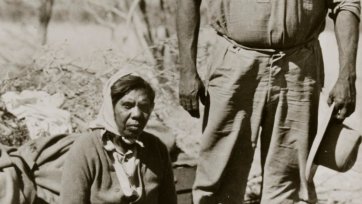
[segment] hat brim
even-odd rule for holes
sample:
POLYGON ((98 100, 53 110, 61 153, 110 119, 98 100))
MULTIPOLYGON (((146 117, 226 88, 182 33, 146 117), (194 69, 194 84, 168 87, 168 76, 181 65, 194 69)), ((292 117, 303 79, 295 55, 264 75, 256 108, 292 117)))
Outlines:
POLYGON ((344 172, 352 168, 357 158, 358 151, 358 147, 361 141, 361 137, 360 133, 352 129, 344 124, 337 121, 333 118, 333 114, 334 106, 329 107, 321 105, 319 113, 324 113, 319 116, 319 121, 317 133, 308 156, 306 166, 306 179, 311 182, 317 169, 317 164, 331 169, 340 172, 344 172))
POLYGON ((322 109, 324 110, 321 110, 321 106, 320 105, 320 110, 318 112, 324 114, 319 114, 318 121, 318 129, 310 150, 308 156, 306 164, 306 178, 308 181, 312 181, 317 168, 317 166, 313 162, 316 155, 318 151, 318 149, 320 145, 329 123, 330 119, 331 119, 334 108, 333 104, 332 106, 327 106, 322 109))

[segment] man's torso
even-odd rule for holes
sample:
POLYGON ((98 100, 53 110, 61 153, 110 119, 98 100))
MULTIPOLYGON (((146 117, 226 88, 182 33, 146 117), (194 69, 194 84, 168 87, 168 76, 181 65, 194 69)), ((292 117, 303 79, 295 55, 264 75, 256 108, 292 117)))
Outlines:
POLYGON ((268 48, 279 49, 295 47, 317 38, 324 28, 325 23, 325 19, 328 9, 326 1, 322 0, 208 0, 207 3, 211 26, 221 35, 225 35, 240 44, 246 46, 254 48, 268 48))

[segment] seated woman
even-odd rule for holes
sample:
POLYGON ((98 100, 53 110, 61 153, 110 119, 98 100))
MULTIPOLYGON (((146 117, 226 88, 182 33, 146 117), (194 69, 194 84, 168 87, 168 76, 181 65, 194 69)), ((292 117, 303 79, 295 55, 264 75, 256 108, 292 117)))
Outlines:
POLYGON ((128 73, 118 73, 108 81, 103 92, 103 103, 98 116, 92 126, 92 133, 82 135, 75 141, 68 154, 63 168, 62 187, 60 194, 60 201, 65 204, 98 203, 117 203, 126 204, 130 203, 145 204, 173 204, 177 203, 171 164, 166 146, 157 138, 143 130, 154 107, 155 92, 147 82, 136 74, 128 73))

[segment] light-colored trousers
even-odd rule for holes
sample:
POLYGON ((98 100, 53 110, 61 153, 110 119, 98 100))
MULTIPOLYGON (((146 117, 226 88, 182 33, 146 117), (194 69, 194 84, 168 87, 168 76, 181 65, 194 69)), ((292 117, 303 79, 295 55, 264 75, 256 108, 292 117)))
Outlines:
POLYGON ((276 204, 306 202, 314 203, 316 197, 313 183, 308 183, 305 178, 305 168, 308 152, 316 132, 319 95, 324 76, 321 49, 317 40, 305 44, 296 48, 282 51, 268 50, 253 50, 242 47, 219 35, 212 54, 205 82, 209 98, 204 117, 204 130, 201 142, 201 149, 193 191, 193 204, 242 204, 249 172, 253 158, 255 146, 259 135, 261 143, 261 161, 263 177, 261 204, 276 204))

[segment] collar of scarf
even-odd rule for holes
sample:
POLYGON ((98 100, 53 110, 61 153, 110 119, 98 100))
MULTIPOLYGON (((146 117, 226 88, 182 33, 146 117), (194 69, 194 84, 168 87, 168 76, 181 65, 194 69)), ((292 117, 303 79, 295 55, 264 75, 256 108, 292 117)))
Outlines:
POLYGON ((119 183, 124 194, 126 199, 130 201, 130 203, 137 200, 141 198, 142 192, 142 184, 140 184, 141 180, 139 166, 139 160, 137 154, 137 147, 139 146, 143 147, 143 143, 138 141, 133 144, 122 144, 130 146, 125 152, 118 150, 117 146, 121 146, 114 143, 112 139, 116 136, 109 134, 112 134, 108 132, 103 135, 103 140, 104 146, 103 146, 106 151, 110 152, 114 160, 113 164, 119 183))
POLYGON ((132 156, 136 153, 137 149, 137 147, 143 148, 144 146, 143 142, 142 142, 139 140, 135 140, 135 142, 131 144, 124 142, 122 137, 122 141, 114 142, 113 138, 116 136, 111 136, 109 135, 113 133, 106 133, 102 135, 103 145, 104 149, 107 151, 112 152, 116 152, 121 155, 125 157, 126 159, 131 156, 132 156), (126 148, 125 152, 120 151, 119 148, 116 147, 121 145, 126 147, 126 148))

